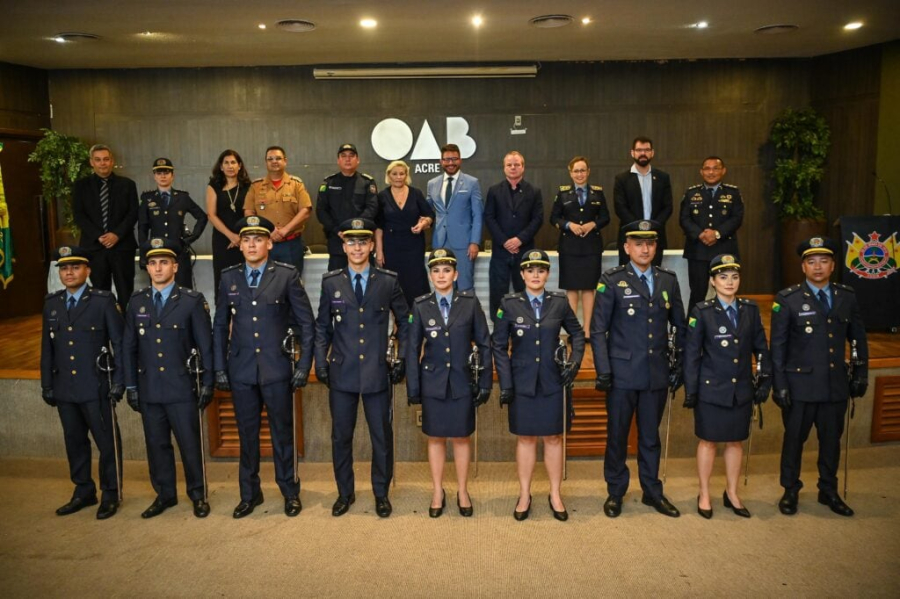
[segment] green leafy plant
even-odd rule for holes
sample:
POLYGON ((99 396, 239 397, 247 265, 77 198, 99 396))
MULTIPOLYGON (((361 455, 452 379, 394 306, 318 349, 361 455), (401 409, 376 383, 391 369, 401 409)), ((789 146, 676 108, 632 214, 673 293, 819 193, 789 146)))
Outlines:
POLYGON ((44 200, 48 202, 58 201, 64 226, 77 235, 78 229, 74 221, 72 209, 72 190, 74 182, 92 173, 89 161, 89 147, 77 137, 64 135, 49 129, 41 129, 45 136, 36 144, 36 148, 29 156, 27 161, 40 164, 40 175, 44 200))
POLYGON ((824 118, 811 108, 797 110, 788 108, 773 121, 769 141, 774 145, 776 154, 775 166, 772 172, 772 201, 780 207, 780 218, 785 219, 820 219, 824 217, 824 211, 815 204, 816 191, 824 173, 824 166, 830 145, 830 129, 824 118))

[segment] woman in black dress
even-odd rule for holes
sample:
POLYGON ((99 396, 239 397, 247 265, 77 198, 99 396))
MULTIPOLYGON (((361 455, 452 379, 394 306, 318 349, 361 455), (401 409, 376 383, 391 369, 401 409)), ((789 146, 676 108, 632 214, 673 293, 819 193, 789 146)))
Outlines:
POLYGON ((550 264, 548 254, 539 250, 532 250, 525 253, 520 264, 521 274, 525 283, 525 291, 503 296, 496 316, 492 341, 494 360, 501 391, 500 404, 509 406, 509 430, 517 437, 516 458, 520 492, 514 515, 515 520, 524 520, 529 516, 531 504, 531 482, 536 462, 538 436, 544 441, 544 461, 550 484, 549 504, 555 518, 564 522, 568 517, 560 495, 563 467, 562 432, 571 425, 572 407, 564 404, 564 389, 574 380, 584 354, 585 338, 583 330, 563 292, 545 290, 550 264), (572 349, 569 365, 562 369, 556 362, 562 328, 568 333, 572 349))
POLYGON ((601 231, 610 221, 608 205, 601 186, 587 184, 590 170, 587 158, 577 155, 568 163, 568 171, 573 184, 560 186, 551 211, 550 224, 558 228, 560 233, 558 246, 560 269, 560 288, 565 289, 571 309, 576 312, 580 296, 582 305, 584 331, 590 331, 590 322, 592 314, 596 287, 602 273, 602 262, 603 242, 601 231))
POLYGON ((206 209, 209 220, 214 226, 212 243, 213 253, 213 263, 216 299, 218 298, 220 277, 222 269, 242 262, 243 258, 239 246, 241 237, 233 230, 237 221, 243 218, 243 204, 251 182, 240 155, 235 150, 227 149, 221 153, 212 171, 206 193, 206 209))
POLYGON ((697 451, 699 482, 698 513, 708 520, 713 515, 709 486, 718 443, 725 442, 724 456, 726 475, 726 489, 723 495, 724 506, 740 516, 749 518, 750 514, 737 495, 743 451, 742 441, 748 438, 753 408, 766 400, 771 389, 771 361, 758 307, 752 300, 737 297, 741 266, 732 255, 724 254, 715 257, 710 264, 710 282, 716 293, 716 297, 696 304, 691 312, 684 355, 685 407, 694 409, 695 433, 699 439, 697 451), (755 356, 760 367, 755 378, 752 361, 755 356))
POLYGON ((377 195, 379 208, 376 218, 377 229, 375 233, 377 264, 396 273, 408 305, 412 306, 415 298, 430 291, 424 262, 425 254, 425 239, 424 232, 434 221, 434 212, 419 189, 410 186, 409 166, 404 161, 392 161, 385 170, 385 182, 390 185, 377 195))
POLYGON ((454 282, 457 278, 456 256, 450 249, 438 248, 429 257, 428 266, 435 293, 421 296, 411 305, 411 320, 406 347, 407 379, 407 392, 410 404, 422 404, 422 432, 428 436, 428 456, 433 482, 433 495, 429 511, 430 518, 440 517, 446 505, 446 497, 442 487, 443 472, 446 459, 446 440, 451 439, 458 483, 456 502, 461 516, 468 517, 473 514, 472 501, 467 489, 467 478, 471 452, 469 439, 476 427, 476 408, 489 399, 492 383, 492 365, 489 330, 483 309, 473 290, 454 291, 454 282), (473 352, 477 352, 477 365, 483 367, 473 379, 472 364, 473 352))

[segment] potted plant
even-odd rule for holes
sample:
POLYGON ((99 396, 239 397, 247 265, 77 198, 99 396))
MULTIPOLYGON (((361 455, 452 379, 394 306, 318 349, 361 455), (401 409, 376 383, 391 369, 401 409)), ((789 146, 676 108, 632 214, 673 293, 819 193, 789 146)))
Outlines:
POLYGON ((775 150, 775 163, 772 172, 772 202, 779 207, 779 217, 781 224, 782 283, 787 285, 797 282, 801 276, 800 262, 795 250, 800 241, 818 235, 824 235, 827 229, 824 212, 815 202, 819 184, 823 178, 824 168, 830 145, 830 129, 825 119, 812 108, 789 109, 783 111, 773 122, 769 139, 775 150))
POLYGON ((51 216, 59 213, 59 218, 49 221, 59 226, 52 227, 53 245, 74 244, 80 234, 74 219, 72 209, 72 190, 74 182, 90 174, 91 170, 89 162, 89 147, 77 137, 64 135, 49 129, 41 129, 45 136, 36 144, 36 148, 29 156, 27 161, 40 164, 43 198, 48 204, 51 216))

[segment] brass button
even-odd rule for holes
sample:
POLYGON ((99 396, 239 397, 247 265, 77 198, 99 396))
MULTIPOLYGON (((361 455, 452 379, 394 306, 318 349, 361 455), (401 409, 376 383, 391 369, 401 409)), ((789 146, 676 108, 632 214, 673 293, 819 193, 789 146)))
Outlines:
POLYGON ((262 352, 261 351, 261 349, 260 348, 256 348, 255 352, 258 353, 262 352))
POLYGON ((711 383, 709 382, 711 381, 707 380, 705 382, 707 385, 711 383))
POLYGON ((829 333, 828 336, 829 338, 833 338, 833 334, 831 333, 829 333))
POLYGON ((359 310, 360 313, 363 313, 364 312, 364 308, 360 307, 359 310))
POLYGON ((647 336, 652 339, 653 338, 653 334, 652 333, 647 336))
POLYGON ((259 333, 258 332, 254 332, 254 337, 257 338, 259 337, 259 333))
POLYGON ((362 344, 364 343, 364 339, 362 338, 358 341, 362 344))
POLYGON ((154 326, 158 329, 161 328, 161 324, 158 323, 154 326))
POLYGON ((74 361, 75 360, 75 356, 73 355, 71 355, 70 358, 71 361, 74 361))
POLYGON ((653 351, 651 348, 649 351, 649 354, 652 354, 653 352, 653 351))
POLYGON ((252 319, 252 321, 256 322, 259 319, 255 316, 253 316, 252 319))
POLYGON ((360 323, 359 328, 362 329, 364 328, 364 324, 362 323, 360 323))
POLYGON ((445 331, 445 337, 448 337, 449 336, 449 332, 445 331))
POLYGON ((650 317, 648 320, 649 323, 652 323, 653 321, 652 317, 651 319, 650 317))
POLYGON ((801 371, 801 368, 797 368, 796 371, 799 372, 801 371))
POLYGON ((251 303, 251 305, 255 306, 257 305, 257 301, 255 300, 254 299, 251 303))
POLYGON ((736 378, 732 378, 732 383, 736 383, 737 381, 737 379, 736 378))
POLYGON ((77 373, 77 371, 76 370, 72 370, 71 373, 72 375, 76 375, 77 373))
POLYGON ((650 309, 651 308, 653 307, 653 303, 651 301, 649 304, 650 309))
POLYGON ((830 324, 832 321, 833 320, 829 318, 828 320, 827 318, 827 322, 830 324))
POLYGON ((365 356, 361 354, 359 356, 360 361, 361 360, 363 360, 365 356))
POLYGON ((157 338, 156 341, 159 345, 161 343, 161 339, 159 338, 157 338))
POLYGON ((736 344, 738 344, 739 343, 739 339, 735 339, 734 342, 736 344))
POLYGON ((165 371, 165 367, 162 367, 162 365, 159 369, 160 372, 164 372, 165 371))
POLYGON ((733 361, 736 365, 739 361, 736 357, 733 361))
POLYGON ((159 358, 162 358, 163 357, 163 353, 161 352, 159 352, 158 355, 159 358))
POLYGON ((450 348, 446 348, 445 351, 446 353, 450 353, 451 349, 450 351, 450 348))
POLYGON ((74 345, 74 342, 70 340, 68 343, 70 346, 74 345))
POLYGON ((538 356, 535 360, 536 362, 540 362, 540 358, 538 356))
POLYGON ((70 326, 68 327, 67 328, 68 331, 72 331, 73 329, 74 328, 70 326))
POLYGON ((540 323, 536 323, 535 327, 538 328, 540 328, 541 324, 540 326, 540 323))
POLYGON ((834 353, 834 349, 833 348, 829 348, 829 353, 834 353))
POLYGON ((535 341, 536 345, 540 345, 540 341, 539 339, 535 341))
POLYGON ((449 368, 451 367, 451 364, 450 363, 446 363, 446 367, 449 368))

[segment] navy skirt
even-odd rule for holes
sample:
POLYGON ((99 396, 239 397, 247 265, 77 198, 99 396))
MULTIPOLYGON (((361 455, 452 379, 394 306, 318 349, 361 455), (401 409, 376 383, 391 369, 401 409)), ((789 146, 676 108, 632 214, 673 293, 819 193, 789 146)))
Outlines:
POLYGON ((426 396, 422 397, 422 429, 424 434, 434 437, 468 437, 475 431, 475 408, 471 394, 456 398, 439 398, 426 396))
POLYGON ((713 442, 738 442, 748 439, 753 405, 752 401, 739 405, 727 407, 699 401, 694 409, 695 431, 696 436, 703 440, 713 442))
MULTIPOLYGON (((563 405, 564 395, 562 387, 557 387, 550 390, 545 390, 539 380, 536 396, 529 396, 516 394, 513 402, 508 406, 509 412, 509 429, 512 434, 526 436, 542 436, 561 435, 563 431, 563 405)), ((571 426, 571 405, 570 407, 568 426, 571 426)))

